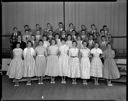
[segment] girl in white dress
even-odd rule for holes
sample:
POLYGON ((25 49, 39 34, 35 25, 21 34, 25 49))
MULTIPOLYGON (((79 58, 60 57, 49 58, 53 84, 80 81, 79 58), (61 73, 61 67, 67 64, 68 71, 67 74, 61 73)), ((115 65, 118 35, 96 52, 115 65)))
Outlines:
POLYGON ((92 50, 91 48, 91 53, 93 57, 92 58, 91 62, 90 75, 91 76, 95 77, 95 85, 99 85, 98 82, 98 78, 102 77, 102 70, 103 66, 102 62, 100 58, 101 58, 103 52, 102 51, 99 47, 98 49, 99 45, 98 43, 95 43, 95 46, 92 50))
POLYGON ((61 42, 59 34, 55 34, 55 38, 57 42, 58 48, 61 44, 61 42))
POLYGON ((71 77, 73 81, 72 80, 72 84, 76 84, 76 78, 79 78, 80 76, 80 67, 79 60, 78 56, 79 50, 77 47, 77 43, 78 42, 74 41, 72 42, 72 46, 69 50, 69 58, 70 56, 69 61, 70 75, 69 77, 71 77))
POLYGON ((66 44, 70 47, 68 48, 72 47, 72 37, 69 33, 67 36, 67 39, 66 44))
POLYGON ((88 42, 84 41, 81 43, 83 44, 83 48, 80 49, 80 53, 82 57, 80 63, 81 77, 83 80, 83 84, 87 85, 87 83, 86 79, 90 79, 90 59, 89 58, 90 54, 90 50, 91 49, 87 48, 87 43, 88 42))
POLYGON ((45 75, 46 67, 46 58, 45 58, 47 55, 47 53, 46 49, 43 45, 43 41, 41 40, 39 40, 39 44, 35 49, 35 51, 37 56, 36 57, 36 68, 35 72, 36 70, 36 75, 39 79, 38 85, 39 84, 43 84, 43 76, 45 75))
POLYGON ((70 70, 68 66, 68 62, 69 58, 68 54, 69 48, 66 44, 65 42, 66 40, 65 39, 61 39, 61 43, 63 44, 59 47, 59 52, 60 54, 59 59, 59 63, 60 73, 59 71, 60 75, 61 77, 62 75, 62 82, 60 83, 65 84, 66 83, 65 78, 67 76, 69 76, 69 70, 70 70))
POLYGON ((19 86, 19 78, 20 80, 23 76, 23 60, 22 59, 23 51, 20 47, 20 43, 17 43, 16 46, 17 47, 13 49, 13 56, 14 56, 12 60, 11 61, 11 62, 7 71, 7 76, 8 74, 9 78, 14 78, 15 80, 16 81, 14 86, 19 86))
POLYGON ((51 45, 50 44, 48 40, 48 37, 44 35, 43 38, 43 39, 44 44, 42 45, 46 48, 47 48, 51 45))
POLYGON ((55 81, 56 80, 54 80, 56 76, 59 76, 59 61, 58 54, 59 50, 55 39, 52 39, 51 42, 51 46, 48 47, 48 51, 47 64, 45 75, 51 76, 51 83, 53 83, 54 85, 55 81))
POLYGON ((27 47, 25 48, 23 52, 24 58, 24 77, 27 77, 28 81, 27 79, 27 84, 25 85, 31 85, 31 77, 35 76, 35 70, 36 66, 34 57, 35 55, 35 51, 33 47, 32 49, 32 42, 30 41, 27 42, 27 47))

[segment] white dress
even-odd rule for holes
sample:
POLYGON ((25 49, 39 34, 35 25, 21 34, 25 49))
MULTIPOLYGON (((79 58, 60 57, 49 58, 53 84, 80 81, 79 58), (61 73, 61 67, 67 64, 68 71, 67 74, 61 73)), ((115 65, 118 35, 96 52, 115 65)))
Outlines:
POLYGON ((81 61, 80 64, 81 78, 84 79, 90 79, 90 61, 89 57, 90 53, 90 49, 88 48, 85 49, 85 48, 81 49, 80 50, 80 51, 82 55, 81 61))
POLYGON ((70 71, 69 73, 70 70, 68 65, 69 57, 67 54, 68 54, 69 48, 66 44, 65 45, 61 45, 59 48, 60 55, 59 58, 59 66, 60 70, 59 68, 60 72, 59 70, 59 76, 69 76, 70 71))
POLYGON ((93 58, 92 58, 90 72, 90 76, 97 77, 102 77, 103 73, 102 75, 102 70, 103 66, 102 62, 99 56, 99 55, 103 53, 101 49, 99 48, 95 49, 97 48, 93 48, 91 51, 91 54, 93 54, 93 58))
POLYGON ((23 61, 21 57, 23 53, 23 50, 20 48, 17 48, 13 49, 13 51, 15 55, 13 59, 12 59, 8 69, 7 72, 7 76, 8 74, 9 78, 21 79, 23 76, 23 61))
POLYGON ((56 45, 52 46, 49 46, 48 49, 49 56, 47 58, 47 65, 45 75, 52 76, 59 76, 59 59, 57 54, 58 52, 58 46, 56 45))
POLYGON ((46 48, 51 45, 50 44, 48 41, 44 41, 43 47, 44 46, 46 48))
POLYGON ((35 50, 32 48, 25 48, 23 52, 24 58, 24 77, 31 77, 35 76, 36 73, 35 72, 36 67, 35 60, 33 56, 35 55, 35 50))
POLYGON ((43 46, 37 46, 35 49, 35 50, 37 54, 35 62, 36 60, 36 67, 35 72, 36 70, 36 76, 44 76, 45 75, 46 67, 46 59, 44 55, 46 51, 46 48, 43 46))
POLYGON ((68 48, 72 47, 72 41, 68 41, 67 39, 66 44, 70 47, 68 48))
POLYGON ((69 61, 70 75, 69 77, 74 78, 79 78, 80 76, 80 66, 79 62, 78 53, 79 52, 78 48, 70 48, 69 51, 69 57, 70 55, 69 61))

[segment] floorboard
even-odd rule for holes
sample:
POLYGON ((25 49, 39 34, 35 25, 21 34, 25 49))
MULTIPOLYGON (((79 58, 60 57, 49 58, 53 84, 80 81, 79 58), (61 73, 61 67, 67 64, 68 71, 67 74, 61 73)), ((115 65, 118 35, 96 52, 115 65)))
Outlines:
POLYGON ((72 85, 71 83, 71 79, 67 79, 67 84, 64 84, 66 85, 60 83, 61 81, 61 79, 59 78, 56 79, 56 84, 50 84, 50 80, 49 79, 45 79, 43 85, 38 85, 37 83, 39 82, 35 81, 32 81, 32 85, 30 86, 26 86, 26 82, 20 82, 20 86, 18 87, 14 87, 14 84, 11 79, 10 80, 7 76, 3 75, 2 80, 2 99, 5 100, 41 100, 43 95, 45 101, 46 100, 83 100, 111 100, 122 101, 126 101, 126 84, 120 83, 113 83, 113 85, 115 86, 111 87, 106 86, 106 82, 102 80, 101 82, 100 80, 100 84, 99 86, 95 86, 92 80, 89 81, 87 86, 82 85, 82 80, 77 80, 78 84, 76 85, 72 85))

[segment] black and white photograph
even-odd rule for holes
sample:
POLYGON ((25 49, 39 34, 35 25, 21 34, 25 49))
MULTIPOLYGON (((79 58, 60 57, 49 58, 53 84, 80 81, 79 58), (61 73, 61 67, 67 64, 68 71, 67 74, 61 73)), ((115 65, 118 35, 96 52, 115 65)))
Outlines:
POLYGON ((86 100, 126 101, 126 71, 127 49, 126 45, 127 39, 127 21, 126 17, 127 7, 127 0, 97 1, 88 1, 51 1, 50 2, 44 1, 31 1, 26 2, 18 1, 13 2, 9 1, 1 1, 1 6, 2 10, 1 15, 2 20, 1 24, 2 32, 1 30, 2 53, 0 75, 1 73, 1 97, 1 101, 8 100, 52 100, 86 100))

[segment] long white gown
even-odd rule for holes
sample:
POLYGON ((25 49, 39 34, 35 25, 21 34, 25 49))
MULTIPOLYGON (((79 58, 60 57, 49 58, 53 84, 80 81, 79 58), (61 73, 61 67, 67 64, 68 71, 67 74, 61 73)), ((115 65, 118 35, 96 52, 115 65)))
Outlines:
POLYGON ((74 78, 79 78, 80 76, 80 65, 78 56, 78 52, 79 52, 78 48, 70 48, 69 51, 69 57, 70 55, 69 61, 70 75, 69 77, 74 78))
POLYGON ((69 47, 65 44, 66 45, 61 45, 59 48, 60 53, 59 60, 59 68, 60 68, 59 72, 59 76, 69 76, 70 71, 69 73, 70 70, 68 64, 69 60, 69 56, 67 55, 68 53, 69 47))
POLYGON ((82 55, 81 61, 80 64, 81 78, 84 79, 90 79, 90 61, 89 57, 90 53, 90 49, 88 48, 84 49, 86 48, 82 48, 81 50, 80 48, 80 51, 82 55))
POLYGON ((102 71, 103 65, 101 60, 99 56, 99 55, 103 53, 101 49, 99 48, 95 49, 97 48, 94 48, 91 50, 91 54, 93 54, 93 58, 92 58, 90 72, 90 76, 97 77, 102 77, 103 76, 102 71))

